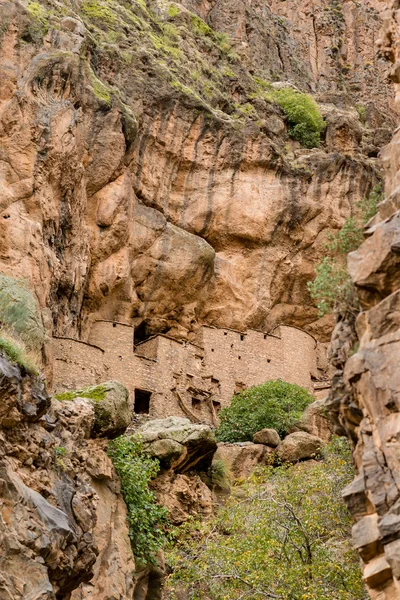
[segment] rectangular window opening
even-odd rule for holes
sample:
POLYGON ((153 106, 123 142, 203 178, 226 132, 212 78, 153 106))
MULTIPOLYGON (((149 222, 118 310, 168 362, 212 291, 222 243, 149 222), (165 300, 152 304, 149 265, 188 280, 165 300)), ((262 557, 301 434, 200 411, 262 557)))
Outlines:
POLYGON ((139 389, 135 389, 134 409, 134 413, 139 414, 149 414, 150 408, 150 402, 152 393, 150 391, 139 389))

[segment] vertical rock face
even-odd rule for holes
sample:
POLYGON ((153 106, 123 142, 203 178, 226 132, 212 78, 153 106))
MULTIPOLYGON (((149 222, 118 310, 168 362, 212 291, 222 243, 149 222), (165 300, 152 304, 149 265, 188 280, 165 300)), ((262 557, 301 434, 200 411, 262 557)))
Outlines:
MULTIPOLYGON (((399 132, 382 154, 387 177, 386 198, 379 206, 379 213, 367 227, 365 241, 357 251, 350 254, 348 260, 349 271, 356 286, 363 310, 355 321, 351 317, 338 323, 333 338, 332 349, 333 361, 338 370, 330 403, 332 412, 336 417, 338 427, 350 435, 356 444, 355 457, 358 473, 356 478, 344 492, 344 499, 355 520, 353 531, 353 541, 361 556, 365 581, 372 598, 382 600, 400 598, 400 330, 400 198, 399 177, 400 171, 399 132)), ((385 19, 385 34, 381 44, 382 51, 393 60, 392 76, 397 92, 400 84, 400 62, 399 45, 400 37, 399 2, 395 1, 387 11, 385 19)))
POLYGON ((243 330, 247 327, 269 330, 279 323, 304 327, 321 338, 329 335, 332 323, 319 320, 306 286, 322 253, 328 232, 340 227, 357 202, 369 192, 379 176, 376 154, 387 138, 393 101, 385 80, 387 64, 373 55, 372 42, 380 22, 378 2, 343 3, 343 8, 309 0, 290 2, 199 2, 186 0, 171 10, 161 1, 134 3, 112 2, 100 16, 82 0, 73 3, 39 0, 41 20, 31 14, 28 0, 0 1, 0 140, 2 145, 0 183, 0 269, 8 274, 29 279, 47 318, 50 333, 84 339, 93 318, 113 319, 141 326, 146 336, 160 331, 191 338, 200 322, 243 330), (304 149, 290 139, 283 112, 260 93, 259 81, 292 84, 315 95, 328 125, 319 149, 304 149), (202 26, 190 9, 208 20, 202 26))
POLYGON ((82 399, 51 404, 41 379, 26 375, 0 355, 0 597, 15 600, 37 599, 50 600, 66 600, 72 598, 76 600, 108 598, 132 599, 134 591, 133 571, 135 566, 129 539, 125 505, 119 492, 119 482, 115 475, 112 464, 104 450, 104 439, 100 439, 95 431, 96 414, 91 403, 82 399))

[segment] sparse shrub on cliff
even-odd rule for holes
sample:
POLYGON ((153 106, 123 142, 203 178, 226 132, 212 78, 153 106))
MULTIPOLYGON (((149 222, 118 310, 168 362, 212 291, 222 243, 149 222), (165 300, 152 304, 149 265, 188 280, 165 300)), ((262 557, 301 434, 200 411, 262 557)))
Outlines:
POLYGON ((357 554, 351 547, 350 539, 351 521, 341 498, 341 490, 352 480, 353 470, 347 440, 336 438, 326 450, 325 460, 301 465, 262 468, 243 484, 236 486, 231 496, 215 517, 203 522, 198 521, 190 522, 179 528, 174 545, 166 551, 166 560, 171 572, 166 583, 167 596, 172 600, 182 596, 197 600, 202 598, 238 600, 242 599, 261 600, 267 598, 282 600, 364 600, 366 596, 357 554))
POLYGON ((39 309, 33 296, 27 287, 24 281, 0 274, 0 325, 1 329, 5 329, 12 335, 20 339, 29 350, 37 350, 42 346, 45 340, 45 333, 39 309))
POLYGON ((22 344, 8 335, 4 331, 0 331, 0 352, 4 354, 12 363, 16 364, 28 373, 31 374, 38 374, 38 369, 33 358, 26 352, 26 350, 22 344))
POLYGON ((291 88, 284 88, 277 90, 271 90, 272 99, 284 110, 289 127, 289 135, 300 142, 303 147, 310 148, 318 147, 320 144, 320 136, 326 125, 319 110, 318 106, 311 96, 305 93, 299 92, 291 88))
POLYGON ((382 184, 377 184, 366 198, 356 206, 356 213, 347 219, 341 229, 335 235, 331 235, 326 245, 327 255, 315 268, 316 276, 314 280, 308 283, 308 288, 311 296, 315 301, 318 308, 320 317, 332 312, 349 312, 358 313, 359 305, 354 285, 347 270, 347 254, 357 249, 363 241, 363 229, 365 225, 377 212, 377 206, 382 198, 382 184))
POLYGON ((290 428, 298 422, 306 406, 312 402, 313 398, 305 389, 298 385, 285 382, 279 379, 275 381, 269 381, 264 384, 252 387, 234 396, 229 407, 223 408, 220 413, 220 424, 216 432, 216 436, 219 441, 230 442, 251 441, 255 433, 265 428, 272 428, 277 430, 281 436, 286 434, 290 428))
POLYGON ((32 37, 33 41, 37 42, 41 41, 46 34, 48 30, 49 24, 49 13, 38 1, 34 0, 30 0, 28 3, 27 8, 31 21, 29 25, 29 30, 32 37))
POLYGON ((158 504, 154 493, 149 488, 150 481, 157 475, 159 468, 158 460, 145 456, 142 451, 142 444, 138 440, 124 434, 109 443, 108 453, 113 463, 121 482, 121 491, 127 506, 129 529, 129 534, 134 554, 139 563, 154 562, 156 553, 165 543, 165 535, 162 527, 166 523, 167 509, 158 504))
POLYGON ((18 365, 30 373, 37 373, 38 369, 36 365, 35 355, 40 351, 45 341, 46 336, 41 317, 40 311, 34 298, 24 281, 0 274, 0 351, 7 356, 10 361, 18 365))

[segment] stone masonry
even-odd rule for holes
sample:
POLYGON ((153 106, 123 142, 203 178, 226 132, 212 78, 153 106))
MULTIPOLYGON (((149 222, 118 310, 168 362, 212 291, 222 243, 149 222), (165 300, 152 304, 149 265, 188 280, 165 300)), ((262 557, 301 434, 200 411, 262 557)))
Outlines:
POLYGON ((53 338, 55 359, 53 384, 55 393, 71 389, 77 389, 111 379, 120 380, 129 390, 134 410, 156 417, 164 417, 172 415, 187 416, 194 421, 216 423, 218 410, 229 403, 234 393, 251 386, 263 383, 268 380, 280 378, 305 387, 319 398, 326 395, 329 384, 326 372, 325 347, 304 331, 293 327, 281 326, 271 334, 251 330, 245 333, 232 330, 203 326, 200 330, 195 343, 181 341, 162 335, 157 335, 134 346, 134 330, 131 325, 106 321, 97 321, 93 325, 87 342, 64 338, 53 338))

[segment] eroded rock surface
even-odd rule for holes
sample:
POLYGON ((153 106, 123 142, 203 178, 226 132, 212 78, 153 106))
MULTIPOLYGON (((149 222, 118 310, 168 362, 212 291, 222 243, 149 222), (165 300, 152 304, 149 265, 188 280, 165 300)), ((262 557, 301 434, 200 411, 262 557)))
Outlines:
POLYGON ((110 461, 104 450, 105 439, 92 439, 95 416, 93 406, 85 399, 51 403, 42 380, 38 377, 25 375, 0 355, 0 484, 1 488, 0 501, 2 518, 0 524, 0 597, 16 599, 41 598, 50 600, 72 598, 82 600, 86 598, 133 598, 134 582, 133 578, 134 564, 128 533, 125 505, 119 493, 119 484, 110 461))
MULTIPOLYGON (((357 289, 362 309, 354 323, 354 315, 346 315, 337 325, 333 338, 332 357, 337 368, 329 404, 338 429, 352 438, 355 444, 354 458, 358 472, 357 477, 344 491, 344 499, 354 518, 353 541, 362 559, 364 576, 371 598, 378 600, 394 600, 400 596, 400 530, 399 517, 400 495, 400 415, 399 396, 400 324, 399 225, 400 200, 398 183, 400 170, 399 133, 396 131, 393 141, 385 150, 383 156, 386 173, 385 200, 380 203, 378 215, 368 225, 365 232, 366 240, 358 250, 349 255, 348 267, 357 289)), ((394 0, 386 11, 385 32, 381 42, 382 51, 393 60, 392 77, 398 98, 400 65, 399 46, 400 35, 399 2, 394 0)))
MULTIPOLYGON (((148 2, 155 19, 151 21, 138 2, 128 26, 121 8, 106 26, 77 2, 74 14, 64 15, 59 3, 51 2, 52 17, 45 11, 45 26, 36 25, 25 0, 1 2, 0 72, 3 84, 0 99, 0 138, 2 147, 0 268, 6 273, 29 279, 43 309, 48 309, 48 333, 86 339, 89 322, 98 317, 141 325, 143 336, 162 331, 182 338, 193 337, 199 322, 243 330, 248 327, 270 330, 280 322, 304 327, 326 340, 332 325, 329 319, 320 320, 305 287, 323 250, 328 232, 341 226, 356 204, 378 180, 376 154, 387 138, 388 116, 393 112, 390 88, 385 83, 387 63, 376 59, 371 41, 380 25, 379 2, 367 2, 365 10, 347 1, 339 11, 314 1, 253 3, 250 9, 243 1, 208 3, 182 1, 176 22, 162 2, 148 2), (253 72, 268 80, 288 81, 317 95, 328 126, 320 149, 306 150, 290 140, 282 111, 261 97, 253 99, 256 83, 253 72), (177 49, 166 58, 163 37, 156 48, 150 43, 163 27, 186 27, 185 56, 211 67, 204 80, 212 79, 211 99, 190 92, 195 82, 176 79, 196 72, 192 63, 167 71, 177 49), (189 9, 201 14, 216 31, 231 35, 232 60, 192 32, 189 9), (133 24, 140 20, 145 30, 157 21, 153 36, 140 37, 133 24), (110 44, 106 28, 114 27, 118 41, 110 44), (222 60, 227 62, 225 70, 212 80, 222 60), (112 19, 122 19, 117 28, 112 19)), ((198 94, 209 88, 200 84, 198 94)))

